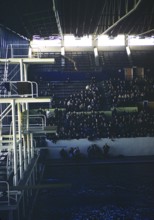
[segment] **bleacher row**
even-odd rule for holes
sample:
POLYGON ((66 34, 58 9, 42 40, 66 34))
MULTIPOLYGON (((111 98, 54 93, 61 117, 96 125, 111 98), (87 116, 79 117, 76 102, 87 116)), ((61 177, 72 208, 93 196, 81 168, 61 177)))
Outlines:
POLYGON ((40 107, 39 111, 47 116, 47 122, 49 126, 57 126, 57 134, 48 135, 48 137, 55 141, 60 139, 87 138, 91 139, 104 138, 136 137, 154 136, 154 116, 153 107, 149 108, 148 103, 149 101, 153 102, 154 88, 154 79, 144 78, 136 78, 130 81, 118 79, 115 78, 98 82, 96 78, 92 78, 90 81, 82 82, 79 81, 75 82, 71 81, 59 82, 43 82, 39 84, 40 91, 43 91, 41 95, 47 95, 45 92, 48 91, 48 94, 52 96, 51 108, 55 109, 54 114, 49 115, 50 109, 44 110, 40 107), (121 108, 120 111, 117 109, 121 108))
MULTIPOLYGON (((152 79, 140 78, 136 78, 130 81, 125 80, 121 80, 120 78, 111 79, 97 82, 85 81, 72 81, 68 79, 68 81, 58 81, 60 82, 54 81, 38 81, 39 89, 39 96, 52 96, 52 102, 53 108, 59 107, 62 108, 66 108, 67 102, 72 99, 79 99, 83 102, 82 98, 86 98, 87 95, 94 99, 96 95, 96 91, 93 91, 94 88, 90 88, 85 90, 86 86, 93 85, 97 89, 99 93, 102 97, 102 101, 101 110, 105 110, 108 104, 108 111, 111 107, 126 106, 137 106, 138 102, 143 102, 144 100, 153 101, 154 93, 154 80, 152 79), (59 103, 55 101, 58 99, 59 103), (86 90, 89 91, 85 93, 86 90)), ((77 111, 74 106, 73 111, 77 111)))
POLYGON ((54 70, 71 71, 94 71, 96 67, 95 62, 94 53, 91 51, 87 51, 89 52, 66 52, 64 56, 62 56, 60 52, 45 52, 35 53, 34 52, 33 57, 50 58, 54 58, 55 59, 55 63, 51 65, 47 65, 46 67, 47 69, 47 66, 50 67, 50 70, 54 70))
POLYGON ((53 140, 70 139, 74 139, 87 138, 90 140, 94 140, 102 138, 108 138, 112 139, 116 138, 141 137, 154 137, 154 124, 153 122, 154 118, 154 114, 150 114, 145 111, 139 113, 137 112, 125 113, 127 112, 117 113, 111 116, 108 116, 103 113, 99 112, 92 112, 91 114, 83 113, 78 114, 74 112, 66 114, 67 113, 60 111, 55 114, 55 116, 51 116, 48 120, 50 126, 57 125, 57 133, 48 136, 48 138, 53 140))
POLYGON ((152 59, 153 55, 153 51, 151 50, 144 50, 140 51, 136 50, 131 50, 131 58, 129 58, 127 54, 125 49, 120 51, 115 51, 105 50, 103 51, 99 50, 98 53, 98 60, 96 63, 95 57, 93 51, 67 51, 65 52, 65 56, 61 56, 61 52, 46 52, 34 53, 33 55, 34 57, 49 58, 55 58, 55 63, 56 64, 51 67, 52 69, 68 71, 72 71, 76 70, 74 67, 74 63, 78 71, 92 71, 97 70, 97 67, 103 68, 105 65, 105 68, 112 68, 110 67, 119 68, 123 68, 131 66, 142 66, 143 62, 145 67, 149 67, 148 66, 153 64, 153 60, 152 59))
POLYGON ((99 50, 98 53, 98 60, 96 61, 93 51, 67 51, 65 52, 65 56, 61 56, 61 52, 42 52, 36 53, 34 52, 33 56, 35 57, 48 58, 55 58, 55 63, 52 67, 51 65, 52 70, 73 71, 93 71, 98 70, 101 68, 114 68, 122 68, 136 66, 142 66, 144 62, 144 66, 148 68, 150 66, 152 66, 153 62, 153 50, 131 50, 131 57, 128 57, 127 53, 125 49, 122 50, 102 50, 104 51, 99 50))
POLYGON ((69 78, 67 82, 55 81, 40 81, 38 82, 39 90, 39 96, 50 96, 54 94, 55 97, 58 98, 65 98, 69 96, 71 94, 75 92, 75 93, 79 92, 83 89, 84 89, 87 84, 87 82, 85 81, 71 81, 71 83, 69 83, 69 78))

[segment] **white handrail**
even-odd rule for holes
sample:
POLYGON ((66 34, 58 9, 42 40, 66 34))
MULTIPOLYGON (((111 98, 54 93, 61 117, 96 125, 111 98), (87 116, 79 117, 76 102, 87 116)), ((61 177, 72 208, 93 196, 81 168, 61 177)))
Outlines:
POLYGON ((34 81, 7 81, 7 83, 10 83, 10 87, 14 84, 21 83, 25 82, 30 84, 31 89, 31 93, 29 94, 23 94, 21 95, 17 93, 15 94, 4 94, 6 95, 1 94, 0 97, 24 97, 24 96, 28 97, 26 96, 31 97, 38 97, 38 84, 34 81))
MULTIPOLYGON (((32 118, 37 119, 41 119, 41 123, 29 123, 29 127, 30 129, 35 128, 40 128, 40 126, 43 130, 45 126, 46 128, 46 119, 45 115, 41 114, 36 114, 38 115, 29 115, 29 120, 32 118)), ((23 117, 26 118, 26 116, 23 117)), ((24 129, 24 124, 23 127, 24 129)))

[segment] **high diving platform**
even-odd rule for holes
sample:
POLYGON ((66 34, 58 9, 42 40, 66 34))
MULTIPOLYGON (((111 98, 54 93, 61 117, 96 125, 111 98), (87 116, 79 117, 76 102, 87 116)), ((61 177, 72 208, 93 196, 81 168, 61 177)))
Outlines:
POLYGON ((8 59, 0 59, 0 63, 5 63, 14 64, 18 64, 22 62, 22 63, 29 64, 51 64, 55 63, 55 59, 53 58, 10 58, 8 59))
POLYGON ((29 103, 51 103, 51 97, 38 97, 38 86, 36 82, 28 81, 28 66, 32 64, 52 64, 56 61, 54 59, 34 58, 10 58, 8 59, 0 59, 0 64, 5 65, 6 69, 5 68, 3 80, 0 82, 1 90, 5 90, 0 96, 0 218, 10 220, 25 220, 29 219, 28 211, 30 209, 37 194, 37 190, 35 186, 41 181, 44 169, 43 165, 39 162, 40 154, 40 150, 36 147, 35 135, 38 135, 56 132, 57 126, 47 126, 46 119, 46 115, 38 113, 31 113, 29 103), (20 70, 17 74, 20 79, 19 81, 14 81, 9 79, 8 66, 14 64, 18 64, 20 70))

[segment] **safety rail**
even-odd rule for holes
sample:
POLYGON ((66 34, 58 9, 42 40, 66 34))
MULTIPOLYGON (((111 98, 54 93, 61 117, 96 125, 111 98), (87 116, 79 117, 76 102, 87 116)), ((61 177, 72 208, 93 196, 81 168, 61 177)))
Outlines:
POLYGON ((4 204, 4 203, 8 205, 9 207, 10 203, 10 194, 9 183, 6 181, 0 181, 0 204, 4 204))
MULTIPOLYGON (((46 116, 42 114, 34 114, 36 115, 31 114, 29 115, 28 113, 28 118, 27 117, 27 115, 23 115, 22 120, 21 128, 23 133, 26 129, 27 131, 27 119, 28 119, 28 126, 28 130, 41 130, 43 131, 47 125, 46 116)), ((12 122, 9 124, 4 124, 0 125, 0 129, 1 129, 5 132, 3 133, 7 133, 11 134, 6 136, 11 137, 12 133, 12 122)), ((12 143, 12 140, 8 139, 2 142, 8 144, 9 149, 9 143, 12 143)), ((18 125, 16 122, 16 130, 18 133, 18 125)), ((9 118, 13 117, 10 115, 6 115, 8 116, 4 115, 8 118, 9 118)), ((17 114, 16 116, 16 121, 18 121, 17 114)), ((1 142, 0 140, 0 147, 2 147, 1 142)), ((18 138, 18 135, 17 136, 18 138)))
POLYGON ((34 46, 30 49, 32 50, 31 57, 36 58, 41 58, 42 51, 41 50, 39 47, 34 47, 34 46))
MULTIPOLYGON (((46 116, 42 114, 37 114, 33 115, 28 115, 29 119, 29 124, 28 126, 30 130, 35 129, 44 130, 44 129, 46 126, 46 116)), ((25 114, 23 117, 22 126, 22 130, 26 130, 27 129, 27 125, 26 120, 27 122, 27 117, 25 114)))
POLYGON ((17 97, 38 97, 38 84, 36 82, 32 81, 6 81, 8 82, 3 82, 3 84, 7 91, 7 94, 0 94, 0 98, 17 97), (15 89, 15 88, 17 88, 16 92, 15 89))
MULTIPOLYGON (((17 176, 20 169, 21 163, 20 166, 18 162, 17 167, 17 173, 14 173, 14 158, 13 143, 13 139, 12 142, 9 140, 2 140, 1 142, 0 140, 0 144, 4 144, 4 146, 2 145, 0 145, 0 175, 1 179, 9 181, 11 174, 14 178, 16 174, 17 176), (2 175, 4 176, 1 176, 2 175)), ((19 159, 19 144, 22 143, 22 140, 18 140, 16 143, 17 151, 17 156, 19 159)), ((22 164, 24 164, 24 161, 22 161, 22 164)), ((22 153, 22 158, 23 156, 23 151, 22 153)))
POLYGON ((7 56, 8 58, 8 54, 11 58, 20 57, 25 57, 27 58, 29 54, 29 49, 30 45, 28 44, 19 44, 21 45, 17 44, 8 44, 7 47, 7 56), (22 51, 25 50, 25 53, 22 51))
POLYGON ((8 206, 12 205, 15 201, 17 203, 19 195, 20 197, 21 195, 21 191, 19 190, 10 190, 10 187, 8 182, 6 181, 0 181, 0 204, 3 205, 1 204, 5 205, 4 204, 8 206))

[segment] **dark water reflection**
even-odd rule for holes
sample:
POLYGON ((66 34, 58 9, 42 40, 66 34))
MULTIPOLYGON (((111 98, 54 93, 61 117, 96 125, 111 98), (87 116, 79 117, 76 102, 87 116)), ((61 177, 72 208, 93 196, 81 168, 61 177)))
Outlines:
POLYGON ((39 193, 37 201, 34 210, 33 219, 41 220, 46 219, 60 220, 65 219, 85 219, 83 220, 92 219, 97 219, 95 220, 104 219, 141 219, 150 220, 154 219, 154 163, 128 164, 95 164, 97 165, 83 164, 82 165, 78 164, 69 165, 65 164, 56 166, 52 166, 46 167, 43 183, 70 183, 72 187, 52 189, 42 189, 39 193))

